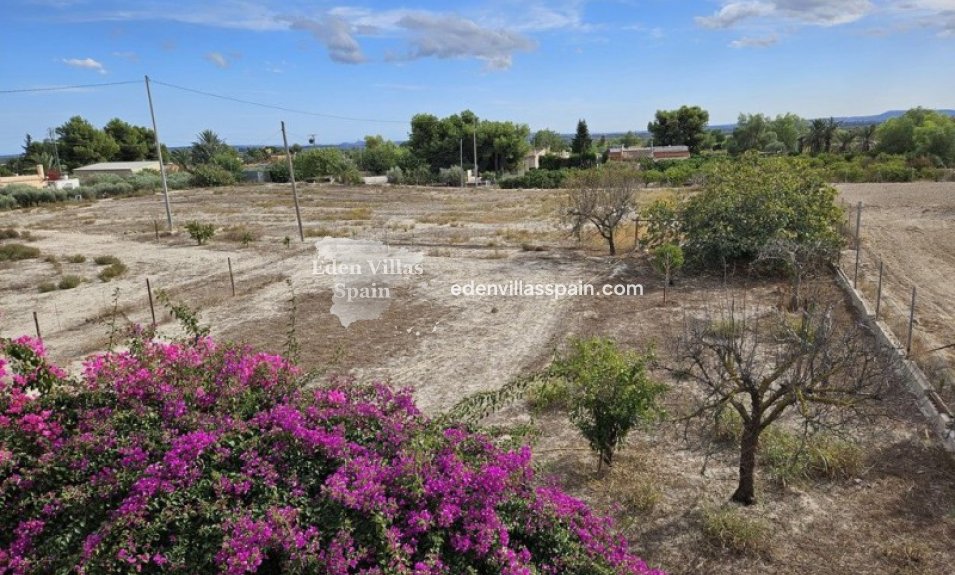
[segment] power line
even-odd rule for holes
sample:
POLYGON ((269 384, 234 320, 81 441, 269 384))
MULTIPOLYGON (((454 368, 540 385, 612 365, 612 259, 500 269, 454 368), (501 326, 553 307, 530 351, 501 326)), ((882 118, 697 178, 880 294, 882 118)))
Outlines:
POLYGON ((92 84, 87 84, 49 87, 0 90, 0 94, 26 93, 60 91, 84 88, 106 87, 113 86, 139 84, 141 81, 123 81, 119 82, 115 82, 92 84))
POLYGON ((406 124, 408 120, 395 120, 363 118, 351 117, 320 113, 302 110, 247 100, 185 87, 163 82, 158 80, 152 80, 153 83, 176 89, 209 97, 286 112, 317 117, 359 122, 376 123, 385 123, 406 124))

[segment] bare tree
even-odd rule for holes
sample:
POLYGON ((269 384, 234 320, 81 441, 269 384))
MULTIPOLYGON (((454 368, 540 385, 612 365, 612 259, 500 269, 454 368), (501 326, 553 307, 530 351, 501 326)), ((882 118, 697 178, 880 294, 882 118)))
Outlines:
POLYGON ((814 275, 824 268, 826 264, 834 260, 838 250, 837 244, 827 240, 805 241, 799 241, 783 238, 776 238, 766 243, 760 250, 757 257, 754 261, 754 265, 773 263, 783 266, 790 279, 790 297, 787 307, 788 311, 796 311, 807 306, 808 302, 803 293, 803 287, 807 279, 814 275))
POLYGON ((799 314, 787 314, 776 311, 740 313, 733 304, 719 314, 685 322, 682 335, 675 339, 675 363, 671 368, 698 385, 701 391, 700 402, 690 417, 707 425, 715 424, 725 409, 736 410, 742 421, 739 458, 739 482, 731 500, 750 506, 756 501, 755 476, 761 433, 785 417, 801 420, 807 428, 818 429, 841 424, 866 401, 879 397, 886 380, 888 366, 871 337, 851 322, 841 323, 834 317, 837 311, 833 304, 811 303, 799 314))
POLYGON ((634 210, 635 202, 635 193, 640 184, 639 172, 629 167, 609 164, 604 167, 583 171, 574 176, 569 183, 563 210, 564 221, 571 227, 571 232, 579 238, 582 231, 588 224, 592 224, 598 232, 608 243, 610 255, 616 255, 615 233, 623 218, 634 210))

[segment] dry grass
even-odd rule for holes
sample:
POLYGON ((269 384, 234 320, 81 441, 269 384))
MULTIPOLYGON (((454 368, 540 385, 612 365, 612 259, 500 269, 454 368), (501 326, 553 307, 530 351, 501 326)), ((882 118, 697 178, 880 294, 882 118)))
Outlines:
POLYGON ((771 551, 770 534, 769 528, 765 521, 756 517, 754 513, 731 504, 723 507, 704 509, 701 514, 700 526, 705 539, 716 548, 734 553, 745 555, 765 555, 771 551))

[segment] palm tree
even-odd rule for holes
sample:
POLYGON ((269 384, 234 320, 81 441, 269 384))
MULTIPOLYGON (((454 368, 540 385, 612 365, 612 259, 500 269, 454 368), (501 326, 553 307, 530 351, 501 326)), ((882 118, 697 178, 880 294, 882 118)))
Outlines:
POLYGON ((813 119, 810 123, 806 138, 812 155, 816 155, 823 151, 825 145, 827 125, 827 121, 823 119, 813 119))
POLYGON ((845 154, 850 151, 856 139, 857 135, 854 131, 841 129, 838 129, 835 134, 835 138, 839 145, 839 149, 841 153, 845 154))
POLYGON ((858 137, 860 141, 860 147, 862 152, 868 152, 871 150, 874 143, 878 125, 874 124, 869 124, 858 129, 858 137))
POLYGON ((197 136, 197 140, 192 144, 191 153, 193 163, 198 165, 209 163, 218 154, 229 147, 213 130, 207 129, 200 132, 197 136))
POLYGON ((824 121, 824 136, 825 152, 827 153, 831 152, 832 141, 840 125, 840 123, 834 120, 831 116, 829 119, 824 121))

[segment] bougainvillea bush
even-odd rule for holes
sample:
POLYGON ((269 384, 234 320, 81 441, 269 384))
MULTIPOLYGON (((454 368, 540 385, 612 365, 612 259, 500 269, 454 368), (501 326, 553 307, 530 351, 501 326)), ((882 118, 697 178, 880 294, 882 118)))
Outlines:
POLYGON ((593 515, 581 502, 533 480, 529 449, 504 450, 480 433, 427 420, 416 408, 409 393, 382 385, 362 386, 342 377, 318 388, 302 389, 295 367, 281 357, 218 344, 206 337, 187 343, 155 341, 146 334, 133 339, 128 351, 94 356, 86 361, 81 376, 71 377, 48 362, 41 342, 32 338, 0 341, 0 574, 43 573, 224 573, 411 574, 660 574, 629 553, 625 542, 613 535, 607 520, 593 515))

